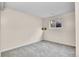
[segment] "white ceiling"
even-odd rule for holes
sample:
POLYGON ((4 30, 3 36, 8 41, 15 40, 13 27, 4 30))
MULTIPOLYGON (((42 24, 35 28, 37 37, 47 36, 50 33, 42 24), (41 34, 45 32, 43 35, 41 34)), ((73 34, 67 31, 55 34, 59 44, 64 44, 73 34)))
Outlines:
POLYGON ((74 3, 70 2, 9 2, 5 4, 6 6, 6 7, 15 9, 19 11, 27 13, 25 12, 27 12, 36 16, 43 17, 47 17, 61 14, 66 13, 72 11, 74 11, 75 8, 74 3))

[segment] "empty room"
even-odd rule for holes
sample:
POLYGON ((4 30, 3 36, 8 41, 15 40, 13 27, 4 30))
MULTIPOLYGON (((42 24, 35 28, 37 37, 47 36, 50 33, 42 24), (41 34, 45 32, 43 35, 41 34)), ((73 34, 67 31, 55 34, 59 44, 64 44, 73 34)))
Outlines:
POLYGON ((73 2, 2 2, 0 3, 1 5, 1 35, 1 57, 75 57, 76 55, 76 47, 75 30, 75 3, 73 2))

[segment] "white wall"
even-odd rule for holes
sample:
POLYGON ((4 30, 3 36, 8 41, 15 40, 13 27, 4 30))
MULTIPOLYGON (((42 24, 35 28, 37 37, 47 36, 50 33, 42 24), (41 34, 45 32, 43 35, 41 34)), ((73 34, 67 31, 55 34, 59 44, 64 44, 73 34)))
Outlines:
POLYGON ((1 18, 1 31, 2 37, 1 35, 2 39, 1 44, 2 51, 6 51, 5 50, 13 48, 18 47, 22 45, 26 45, 31 43, 39 41, 41 39, 42 31, 41 29, 42 25, 41 19, 37 17, 33 16, 29 14, 24 13, 26 14, 17 11, 6 8, 2 13, 1 18))
POLYGON ((42 32, 43 33, 41 29, 42 27, 42 23, 43 25, 43 26, 47 27, 48 30, 44 32, 44 39, 47 40, 54 42, 60 43, 72 46, 75 46, 75 14, 74 12, 70 13, 68 13, 60 16, 64 19, 63 20, 64 28, 60 30, 50 30, 48 26, 49 26, 48 24, 50 16, 49 18, 45 18, 43 21, 43 23, 40 18, 33 16, 29 14, 23 13, 13 10, 6 8, 8 9, 6 9, 2 12, 1 19, 1 32, 2 36, 0 37, 2 37, 1 44, 2 51, 4 51, 8 49, 14 48, 22 45, 26 45, 31 43, 36 42, 40 40, 42 36, 42 32))
POLYGON ((76 56, 78 56, 79 58, 79 3, 77 3, 79 2, 75 3, 75 11, 76 23, 76 56))
MULTIPOLYGON (((0 57, 1 55, 1 6, 0 7, 0 57)), ((1 2, 0 4, 1 5, 1 2)))
POLYGON ((47 29, 44 33, 44 40, 46 40, 59 43, 68 45, 73 46, 75 46, 75 13, 73 12, 69 12, 71 13, 67 13, 60 16, 62 19, 63 24, 63 28, 59 30, 57 29, 49 29, 49 22, 50 18, 51 18, 53 17, 44 18, 43 21, 43 26, 46 27, 47 27, 47 29))

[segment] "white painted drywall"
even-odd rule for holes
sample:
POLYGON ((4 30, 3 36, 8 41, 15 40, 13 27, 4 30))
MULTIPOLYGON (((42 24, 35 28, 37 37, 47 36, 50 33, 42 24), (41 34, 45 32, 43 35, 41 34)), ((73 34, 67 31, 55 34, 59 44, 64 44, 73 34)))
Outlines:
POLYGON ((75 17, 76 21, 76 56, 78 56, 79 58, 79 2, 76 2, 75 5, 75 15, 76 19, 75 17))
POLYGON ((2 39, 1 37, 2 41, 1 39, 1 45, 2 51, 4 51, 8 49, 14 48, 20 46, 22 46, 24 44, 25 45, 35 42, 39 41, 41 38, 42 32, 41 28, 42 26, 42 22, 40 18, 33 16, 29 14, 23 13, 13 10, 7 8, 2 12, 1 19, 1 31, 2 39))
MULTIPOLYGON (((0 7, 0 57, 1 55, 1 6, 0 7)), ((0 4, 1 5, 1 2, 0 4)))
POLYGON ((48 30, 44 31, 44 40, 46 40, 59 43, 68 45, 73 46, 75 46, 75 13, 73 12, 69 12, 71 13, 66 13, 60 16, 62 18, 63 28, 61 29, 49 29, 49 22, 50 18, 54 18, 52 17, 44 18, 43 21, 43 26, 47 28, 47 29, 48 30))

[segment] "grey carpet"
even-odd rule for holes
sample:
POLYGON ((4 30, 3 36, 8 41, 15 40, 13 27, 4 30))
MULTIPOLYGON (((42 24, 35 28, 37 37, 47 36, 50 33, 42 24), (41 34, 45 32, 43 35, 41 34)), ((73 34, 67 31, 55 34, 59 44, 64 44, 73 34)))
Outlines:
POLYGON ((1 56, 4 57, 74 57, 75 55, 75 48, 73 47, 71 47, 59 44, 46 41, 41 41, 30 45, 19 48, 8 51, 1 53, 1 56))

